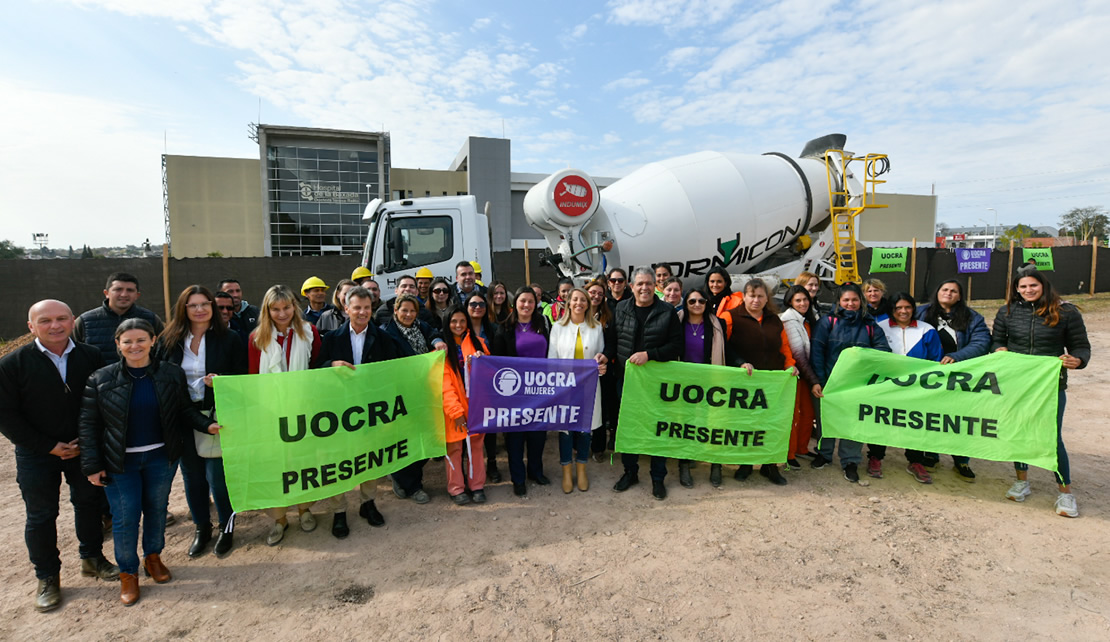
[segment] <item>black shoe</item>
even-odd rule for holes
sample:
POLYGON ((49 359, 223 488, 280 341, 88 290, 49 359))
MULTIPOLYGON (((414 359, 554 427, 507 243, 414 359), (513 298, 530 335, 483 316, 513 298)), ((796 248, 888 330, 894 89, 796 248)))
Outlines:
POLYGON ((974 483, 976 476, 968 464, 955 464, 954 466, 957 473, 960 478, 967 482, 974 483))
POLYGON ((776 485, 783 486, 788 484, 787 479, 782 476, 777 465, 773 464, 765 464, 761 466, 760 474, 776 485))
POLYGON ((722 464, 711 464, 710 475, 709 477, 711 485, 718 488, 722 482, 722 464))
POLYGON ((527 495, 527 489, 526 485, 522 483, 518 484, 513 482, 513 490, 514 494, 518 497, 523 497, 527 495))
POLYGON ((857 470, 857 465, 853 463, 854 464, 847 464, 844 468, 844 478, 850 482, 857 483, 859 482, 859 476, 857 470))
POLYGON ((367 520, 370 526, 375 527, 379 527, 384 526, 385 522, 384 516, 377 510, 373 499, 365 502, 360 506, 359 515, 367 520))
POLYGON ((233 532, 226 532, 222 530, 217 537, 214 547, 214 554, 219 558, 224 558, 230 553, 233 547, 233 532))
POLYGON ((657 500, 664 500, 667 496, 667 491, 663 481, 659 480, 652 480, 652 495, 657 500))
POLYGON ((687 488, 692 488, 694 484, 690 470, 690 464, 686 462, 680 462, 679 467, 679 475, 680 485, 687 488))
POLYGON ((740 465, 734 475, 734 478, 738 481, 744 481, 750 476, 753 471, 753 465, 740 465))
POLYGON ((94 577, 104 581, 114 582, 119 581, 119 568, 110 562, 102 555, 95 558, 86 558, 81 560, 81 575, 87 577, 94 577))
POLYGON ((391 476, 392 489, 395 495, 400 499, 404 499, 408 498, 408 494, 406 492, 395 479, 391 476))
POLYGON ((616 492, 623 492, 627 490, 633 485, 638 484, 638 475, 634 473, 625 472, 614 486, 613 489, 616 492))
POLYGON ((500 483, 503 479, 501 474, 496 466, 487 467, 487 480, 491 483, 500 483))
POLYGON ((543 486, 548 485, 552 482, 545 476, 542 474, 534 476, 529 476, 527 477, 537 484, 543 486))
POLYGON ((477 490, 472 492, 471 498, 474 504, 482 504, 486 503, 487 499, 486 495, 484 490, 477 490))
POLYGON ((345 512, 336 512, 333 517, 333 522, 331 532, 333 536, 339 539, 345 538, 349 535, 350 531, 348 526, 345 512))
POLYGON ((45 579, 39 580, 34 603, 36 611, 43 612, 52 610, 61 605, 61 599, 59 575, 55 575, 45 579))
POLYGON ((787 460, 787 465, 790 470, 794 471, 801 470, 801 466, 797 459, 792 458, 787 460))
POLYGON ((810 467, 813 469, 820 469, 827 465, 830 461, 825 459, 821 454, 817 454, 810 463, 810 467))
POLYGON ((200 557, 205 551, 212 538, 212 524, 196 525, 194 538, 190 547, 187 552, 188 556, 192 558, 200 557))

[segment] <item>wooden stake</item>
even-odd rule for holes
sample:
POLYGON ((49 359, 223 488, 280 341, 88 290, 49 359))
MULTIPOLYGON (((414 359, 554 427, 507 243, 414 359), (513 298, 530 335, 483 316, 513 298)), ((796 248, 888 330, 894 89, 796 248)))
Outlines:
POLYGON ((167 323, 170 319, 171 310, 170 295, 169 264, 169 245, 164 243, 162 247, 163 290, 164 298, 164 318, 167 323))
POLYGON ((910 270, 909 292, 910 296, 915 296, 916 259, 917 247, 917 240, 915 236, 912 241, 912 246, 910 270))
POLYGON ((1014 255, 1015 249, 1015 242, 1012 238, 1009 245, 1009 253, 1007 273, 1006 290, 1003 299, 1008 299, 1012 284, 1014 255))
POLYGON ((525 274, 525 285, 531 285, 530 271, 529 250, 529 245, 527 239, 524 242, 524 252, 525 274))
POLYGON ((971 305, 972 297, 972 276, 968 276, 967 295, 967 299, 966 303, 969 307, 971 305))
POLYGON ((1096 291, 1096 278, 1097 258, 1098 238, 1094 237, 1092 241, 1091 267, 1090 278, 1089 294, 1093 297, 1096 291))

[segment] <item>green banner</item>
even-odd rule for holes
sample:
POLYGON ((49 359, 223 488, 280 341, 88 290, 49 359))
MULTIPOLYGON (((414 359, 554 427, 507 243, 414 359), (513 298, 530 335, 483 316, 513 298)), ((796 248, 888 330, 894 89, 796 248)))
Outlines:
POLYGON ((741 368, 673 362, 649 362, 643 366, 626 365, 616 444, 617 452, 645 454, 723 464, 759 464, 786 462, 793 414, 796 379, 787 371, 756 371, 750 376, 741 368))
POLYGON ((1033 260, 1040 271, 1053 271, 1054 267, 1052 248, 1023 248, 1023 261, 1026 262, 1033 260))
POLYGON ((850 348, 841 354, 828 381, 820 407, 823 433, 826 437, 997 461, 1017 461, 1056 471, 1056 418, 1061 361, 1056 358, 1000 352, 947 365, 863 348, 850 348))
POLYGON ((417 461, 446 454, 442 401, 443 351, 350 368, 332 367, 306 371, 213 378, 226 480, 233 508, 237 511, 281 507, 328 498, 351 489, 365 481, 377 479, 417 461))
POLYGON ((905 272, 906 270, 909 248, 872 248, 871 261, 869 273, 894 272, 905 272))

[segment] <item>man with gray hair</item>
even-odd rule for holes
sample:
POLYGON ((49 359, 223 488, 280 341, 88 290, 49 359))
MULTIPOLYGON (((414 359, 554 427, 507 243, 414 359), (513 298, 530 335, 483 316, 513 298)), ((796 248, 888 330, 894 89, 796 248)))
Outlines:
MULTIPOLYGON (((617 356, 613 370, 617 377, 615 387, 619 395, 623 387, 623 381, 626 364, 630 367, 639 367, 649 361, 669 361, 680 358, 683 348, 682 324, 672 306, 655 297, 655 274, 649 268, 638 268, 633 272, 632 279, 633 298, 621 301, 616 305, 613 325, 617 342, 617 356)), ((638 482, 639 455, 632 453, 622 453, 621 457, 625 472, 614 487, 613 491, 622 492, 638 482)), ((652 483, 652 494, 658 500, 665 500, 667 493, 663 480, 667 473, 665 457, 652 456, 650 472, 652 483)))
POLYGON ((59 489, 63 475, 70 488, 70 501, 74 508, 76 533, 79 543, 82 575, 113 582, 118 579, 119 569, 104 557, 101 523, 101 491, 91 484, 80 468, 77 424, 85 382, 94 371, 105 365, 99 350, 94 346, 73 342, 74 316, 68 305, 60 301, 47 299, 35 303, 28 312, 28 326, 35 340, 0 359, 0 430, 15 446, 17 480, 26 508, 25 540, 38 582, 34 605, 38 611, 48 611, 60 606, 60 556, 57 546, 56 522, 59 510, 59 489))

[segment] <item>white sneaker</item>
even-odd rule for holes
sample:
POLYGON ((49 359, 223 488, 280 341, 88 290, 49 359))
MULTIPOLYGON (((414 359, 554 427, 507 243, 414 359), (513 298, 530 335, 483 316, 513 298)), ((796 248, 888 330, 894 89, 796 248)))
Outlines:
POLYGON ((1026 480, 1019 480, 1014 482, 1014 483, 1006 493, 1006 497, 1011 500, 1018 502, 1022 502, 1031 494, 1030 483, 1026 480))
POLYGON ((266 543, 270 546, 275 546, 282 541, 287 525, 276 521, 267 535, 266 543))
POLYGON ((1055 510, 1058 515, 1072 518, 1079 517, 1076 500, 1073 494, 1069 493, 1060 493, 1055 503, 1055 510))
POLYGON ((300 527, 303 532, 312 532, 317 526, 316 520, 313 514, 309 511, 306 511, 300 514, 300 527))

